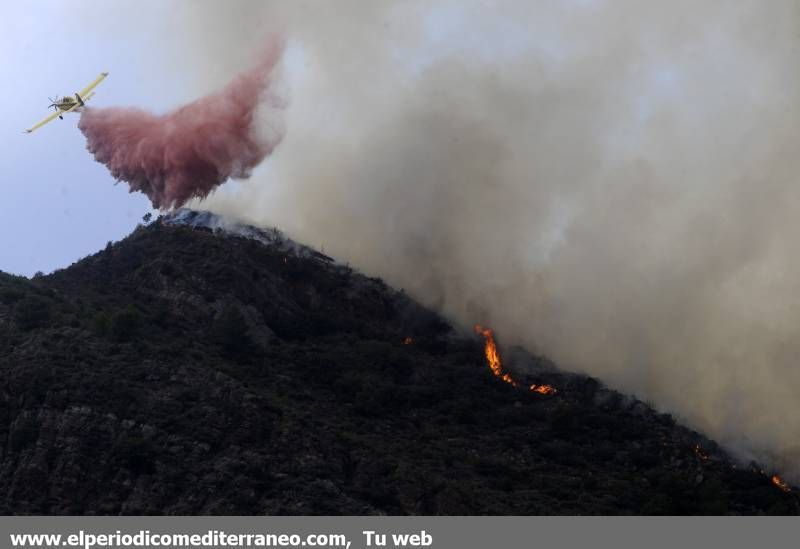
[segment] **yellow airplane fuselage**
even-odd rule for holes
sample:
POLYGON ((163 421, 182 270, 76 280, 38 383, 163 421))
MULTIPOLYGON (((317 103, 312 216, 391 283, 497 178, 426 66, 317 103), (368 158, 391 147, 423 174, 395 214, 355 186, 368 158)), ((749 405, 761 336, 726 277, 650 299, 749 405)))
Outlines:
POLYGON ((60 100, 54 104, 58 109, 64 111, 68 110, 78 102, 72 97, 65 97, 60 100))

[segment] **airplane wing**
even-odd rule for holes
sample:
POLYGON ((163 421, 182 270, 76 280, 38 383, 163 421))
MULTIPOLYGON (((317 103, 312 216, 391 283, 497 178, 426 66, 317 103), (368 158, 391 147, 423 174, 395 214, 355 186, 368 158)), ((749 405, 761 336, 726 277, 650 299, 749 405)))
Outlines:
POLYGON ((25 130, 26 133, 30 133, 43 126, 51 121, 60 115, 71 112, 80 106, 79 104, 75 104, 74 106, 67 110, 63 111, 57 111, 53 113, 41 121, 30 128, 25 130))
POLYGON ((60 112, 55 112, 30 128, 25 130, 28 134, 39 128, 43 126, 51 121, 61 114, 60 112))
POLYGON ((90 92, 101 82, 108 76, 109 72, 103 72, 92 82, 89 85, 79 92, 79 95, 82 97, 86 96, 90 92))

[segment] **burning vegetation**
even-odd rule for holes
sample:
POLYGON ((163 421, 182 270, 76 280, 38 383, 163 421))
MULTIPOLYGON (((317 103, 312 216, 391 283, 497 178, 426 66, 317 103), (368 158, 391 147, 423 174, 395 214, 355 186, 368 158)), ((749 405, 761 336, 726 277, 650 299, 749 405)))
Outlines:
POLYGON ((545 395, 552 395, 557 392, 555 388, 550 385, 544 384, 540 385, 532 384, 529 389, 530 391, 545 395))
POLYGON ((494 337, 493 331, 489 328, 484 327, 480 325, 475 325, 474 329, 476 333, 483 336, 485 340, 485 354, 490 368, 495 376, 499 377, 504 381, 516 387, 518 385, 508 373, 504 373, 502 369, 502 365, 501 361, 494 337))
POLYGON ((696 456, 702 461, 708 461, 710 458, 710 454, 703 450, 703 448, 698 444, 693 445, 693 450, 696 456))
POLYGON ((791 488, 781 477, 777 475, 773 475, 771 478, 772 483, 781 490, 786 493, 791 492, 791 488))
MULTIPOLYGON (((502 363, 495 339, 493 329, 476 324, 474 328, 475 333, 482 336, 485 340, 484 353, 490 368, 493 374, 507 383, 517 388, 521 386, 509 373, 504 371, 502 363)), ((768 476, 763 470, 757 470, 761 475, 769 477, 773 485, 785 493, 791 493, 792 489, 779 475, 768 476)), ((558 392, 553 386, 546 384, 540 384, 532 383, 527 390, 544 395, 554 395, 558 392)), ((699 444, 694 444, 691 449, 700 461, 707 464, 711 459, 711 454, 699 444)), ((409 344, 414 341, 410 338, 406 338, 402 343, 409 344)), ((666 440, 662 439, 662 445, 667 446, 666 440)), ((732 469, 737 468, 732 464, 732 469)))
MULTIPOLYGON (((509 373, 503 371, 502 364, 495 340, 493 330, 476 323, 474 327, 475 333, 483 336, 485 340, 485 354, 490 368, 494 375, 515 387, 520 386, 509 373)), ((546 384, 532 384, 529 388, 530 391, 545 395, 553 395, 557 392, 555 388, 546 384)))

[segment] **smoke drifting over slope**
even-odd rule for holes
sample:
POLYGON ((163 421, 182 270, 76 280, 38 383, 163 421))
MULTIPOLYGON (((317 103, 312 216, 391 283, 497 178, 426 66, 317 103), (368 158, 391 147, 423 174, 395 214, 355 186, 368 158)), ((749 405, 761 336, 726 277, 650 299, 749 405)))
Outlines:
POLYGON ((478 321, 492 326, 503 343, 519 343, 550 356, 564 367, 585 371, 671 411, 747 456, 770 461, 800 481, 800 418, 796 395, 800 393, 800 237, 800 95, 800 26, 796 3, 788 0, 642 2, 590 0, 481 2, 456 0, 373 3, 343 0, 329 2, 232 2, 173 10, 194 36, 198 84, 216 83, 214 71, 262 36, 268 20, 279 23, 290 39, 287 68, 293 98, 286 122, 291 131, 260 180, 214 194, 203 206, 256 223, 280 226, 294 236, 388 280, 469 327, 478 321))
POLYGON ((280 99, 269 92, 271 74, 281 56, 282 46, 275 42, 263 55, 257 66, 239 75, 220 92, 197 100, 166 115, 157 116, 136 108, 85 108, 78 126, 87 139, 87 147, 97 161, 106 165, 114 177, 129 184, 131 192, 138 191, 147 195, 155 208, 167 209, 183 205, 188 199, 206 197, 213 189, 230 178, 248 178, 251 172, 279 143, 283 134, 276 109, 280 107, 280 99), (268 134, 260 133, 253 126, 256 109, 262 101, 268 103, 274 113, 269 122, 268 134))

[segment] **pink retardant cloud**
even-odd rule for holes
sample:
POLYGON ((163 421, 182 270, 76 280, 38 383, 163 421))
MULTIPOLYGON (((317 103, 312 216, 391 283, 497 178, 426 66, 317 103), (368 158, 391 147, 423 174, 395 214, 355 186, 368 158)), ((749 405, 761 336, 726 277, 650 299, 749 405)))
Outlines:
POLYGON ((277 117, 275 108, 281 106, 280 100, 272 91, 275 67, 283 54, 283 43, 275 41, 264 53, 255 67, 237 76, 220 92, 199 99, 165 115, 158 116, 136 108, 84 108, 78 126, 87 140, 87 148, 98 162, 103 163, 117 180, 127 182, 131 192, 138 191, 148 196, 154 207, 164 210, 179 207, 192 198, 205 197, 215 188, 230 178, 247 179, 253 169, 271 153, 283 137, 280 120, 268 121, 273 130, 268 136, 258 134, 253 123, 257 107, 266 101, 277 117))

